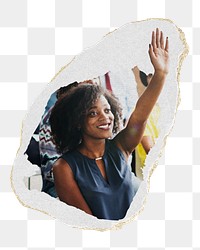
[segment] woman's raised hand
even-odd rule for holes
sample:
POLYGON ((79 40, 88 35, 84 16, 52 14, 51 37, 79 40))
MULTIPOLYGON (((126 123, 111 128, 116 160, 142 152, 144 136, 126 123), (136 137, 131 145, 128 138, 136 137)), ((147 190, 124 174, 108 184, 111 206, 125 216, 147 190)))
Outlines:
POLYGON ((167 37, 165 42, 164 36, 162 31, 160 31, 157 27, 156 32, 154 30, 152 33, 152 37, 151 44, 149 44, 149 53, 150 59, 154 68, 156 72, 160 72, 166 74, 168 73, 169 67, 169 52, 168 54, 169 44, 168 37, 167 37))

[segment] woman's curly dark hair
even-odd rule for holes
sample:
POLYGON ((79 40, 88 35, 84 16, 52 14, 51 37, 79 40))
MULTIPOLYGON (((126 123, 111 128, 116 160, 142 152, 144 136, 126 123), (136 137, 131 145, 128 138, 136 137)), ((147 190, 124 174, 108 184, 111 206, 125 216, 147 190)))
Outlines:
POLYGON ((83 83, 71 89, 65 94, 61 96, 56 103, 51 112, 50 119, 50 124, 52 133, 52 137, 58 151, 58 152, 63 153, 69 150, 75 149, 80 143, 82 139, 82 135, 80 127, 84 122, 87 114, 92 105, 96 102, 99 97, 103 95, 111 106, 111 111, 114 116, 114 121, 113 132, 114 134, 118 132, 120 128, 120 122, 122 118, 122 109, 120 104, 117 98, 112 94, 105 89, 98 85, 94 84, 87 84, 83 83))

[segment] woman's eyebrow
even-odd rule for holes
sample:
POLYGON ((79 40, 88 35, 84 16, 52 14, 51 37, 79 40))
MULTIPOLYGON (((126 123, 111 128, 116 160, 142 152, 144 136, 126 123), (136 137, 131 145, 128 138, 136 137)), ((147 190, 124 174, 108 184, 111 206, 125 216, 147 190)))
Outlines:
POLYGON ((89 108, 89 110, 93 109, 97 109, 97 106, 93 106, 89 108))
MULTIPOLYGON (((89 110, 93 109, 97 109, 99 107, 95 106, 93 106, 89 108, 89 110)), ((104 104, 103 107, 109 107, 110 109, 110 105, 108 104, 104 104)))

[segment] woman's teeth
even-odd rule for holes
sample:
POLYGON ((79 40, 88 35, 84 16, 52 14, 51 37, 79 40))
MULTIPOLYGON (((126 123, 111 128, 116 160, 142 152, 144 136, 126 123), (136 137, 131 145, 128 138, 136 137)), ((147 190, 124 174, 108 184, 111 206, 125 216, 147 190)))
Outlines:
POLYGON ((109 128, 109 124, 106 124, 98 126, 98 128, 103 129, 108 129, 109 128))

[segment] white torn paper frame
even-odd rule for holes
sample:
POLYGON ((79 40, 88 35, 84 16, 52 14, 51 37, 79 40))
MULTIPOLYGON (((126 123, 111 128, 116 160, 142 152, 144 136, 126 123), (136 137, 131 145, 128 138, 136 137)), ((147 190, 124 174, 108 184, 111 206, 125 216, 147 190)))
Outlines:
POLYGON ((168 136, 173 126, 179 101, 179 88, 178 84, 182 62, 188 52, 188 47, 183 32, 174 25, 170 20, 151 19, 144 21, 129 23, 105 36, 102 40, 95 45, 85 50, 74 58, 71 63, 64 67, 53 79, 37 99, 34 104, 30 109, 23 123, 21 145, 14 163, 11 177, 13 189, 18 198, 22 204, 30 208, 40 211, 64 222, 74 227, 85 229, 106 230, 119 228, 136 217, 142 209, 149 189, 149 180, 152 173, 157 164, 168 136), (52 197, 45 193, 34 190, 28 190, 25 184, 24 179, 33 175, 35 170, 34 166, 28 161, 25 152, 32 136, 41 119, 46 104, 51 94, 61 87, 75 81, 80 82, 100 76, 102 76, 107 72, 111 72, 111 81, 113 85, 114 92, 119 98, 123 105, 127 101, 134 107, 137 100, 136 82, 131 69, 135 66, 147 73, 153 72, 148 53, 148 45, 151 40, 151 32, 157 28, 163 31, 165 37, 169 36, 170 50, 169 48, 170 62, 170 70, 163 90, 158 101, 160 108, 160 115, 158 125, 160 132, 155 144, 147 156, 143 173, 143 180, 124 219, 116 221, 97 219, 96 217, 88 215, 82 211, 66 204, 52 197))

